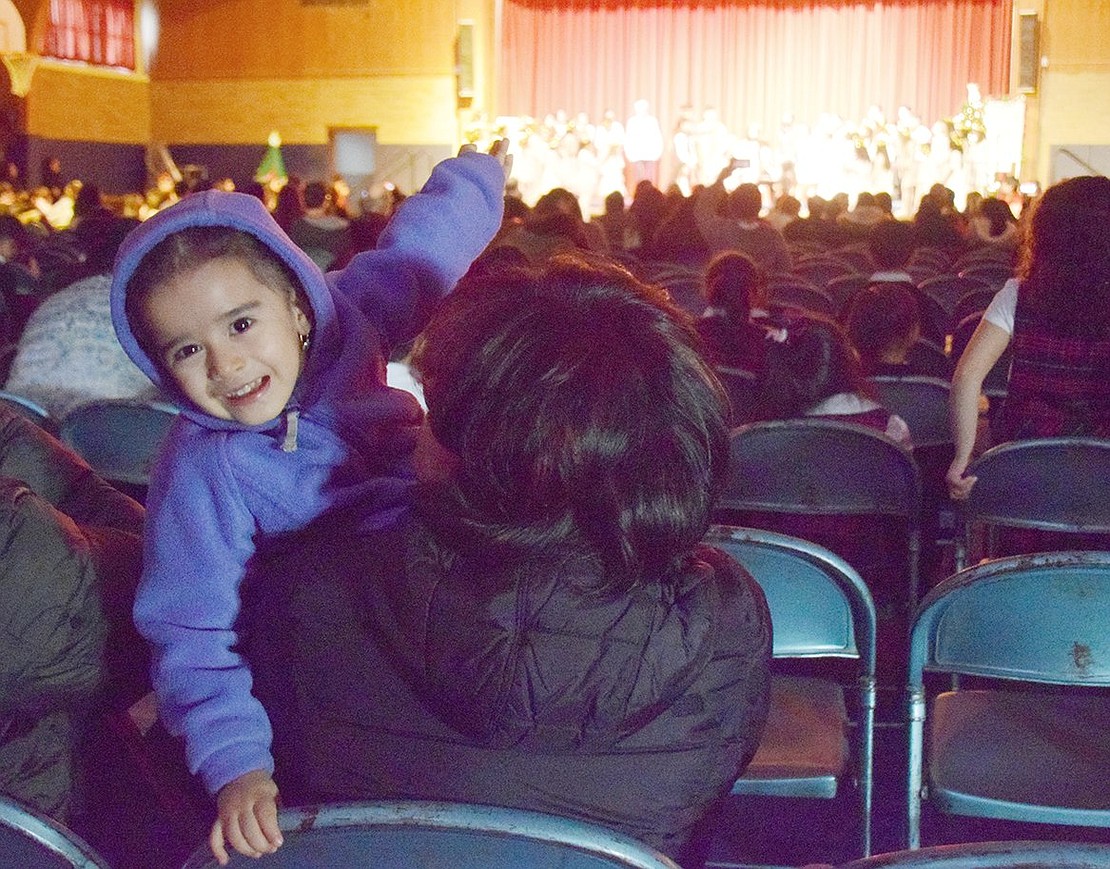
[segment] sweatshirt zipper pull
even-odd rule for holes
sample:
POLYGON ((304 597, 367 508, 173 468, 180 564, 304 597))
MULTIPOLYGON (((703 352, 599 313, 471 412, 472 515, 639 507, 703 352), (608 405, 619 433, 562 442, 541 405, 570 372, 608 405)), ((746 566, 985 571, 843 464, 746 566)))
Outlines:
POLYGON ((285 420, 286 424, 285 436, 282 445, 282 451, 287 452, 294 452, 297 448, 297 441, 299 417, 299 410, 295 409, 287 411, 285 420))

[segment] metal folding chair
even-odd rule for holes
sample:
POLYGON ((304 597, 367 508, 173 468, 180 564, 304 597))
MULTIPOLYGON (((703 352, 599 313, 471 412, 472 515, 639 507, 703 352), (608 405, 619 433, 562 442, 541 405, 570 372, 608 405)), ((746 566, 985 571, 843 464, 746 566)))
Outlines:
POLYGON ((32 400, 14 393, 0 390, 0 403, 10 408, 52 434, 56 433, 57 429, 56 420, 50 416, 47 410, 32 400))
POLYGON ((100 400, 77 407, 63 418, 59 426, 59 438, 80 455, 103 477, 111 482, 141 488, 148 484, 151 466, 161 442, 178 413, 178 408, 163 402, 122 400, 100 400))
POLYGON ((817 418, 754 423, 733 431, 730 441, 730 474, 717 504, 718 519, 728 524, 736 513, 774 513, 798 515, 896 517, 906 524, 907 598, 911 605, 916 601, 921 540, 920 511, 922 489, 919 471, 910 453, 884 434, 856 424, 817 418))
POLYGON ((1110 440, 1090 438, 1040 438, 1004 443, 990 449, 969 466, 967 473, 978 478, 963 508, 964 533, 956 554, 956 568, 961 569, 967 561, 966 548, 971 527, 977 523, 987 526, 985 556, 996 552, 995 528, 1005 527, 1073 534, 1110 534, 1110 440))
POLYGON ((870 379, 877 389, 880 402, 890 410, 903 418, 909 426, 915 448, 951 443, 952 436, 948 422, 948 402, 950 390, 950 382, 932 377, 909 376, 904 377, 875 376, 870 379))
POLYGON ((885 853, 842 865, 837 869, 1014 869, 1018 867, 1051 867, 1055 869, 1110 869, 1110 844, 1049 841, 1009 841, 1005 842, 975 842, 885 853))
POLYGON ((0 796, 0 865, 21 869, 109 869, 108 865, 91 847, 65 826, 6 797, 0 796))
MULTIPOLYGON (((278 817, 285 844, 261 862, 234 853, 229 867, 280 869, 348 869, 359 866, 372 866, 376 869, 491 869, 679 869, 669 858, 622 834, 580 821, 523 810, 472 804, 424 802, 367 802, 281 810, 278 817)), ((213 869, 218 865, 205 843, 190 858, 183 869, 213 869)))
POLYGON ((816 798, 834 798, 842 781, 855 781, 857 790, 861 855, 870 854, 874 714, 876 698, 875 672, 876 616, 871 594, 857 572, 841 558, 817 544, 773 532, 714 525, 704 541, 727 552, 744 565, 762 587, 771 612, 774 658, 856 658, 856 725, 850 728, 845 698, 854 689, 832 678, 778 675, 773 678, 771 711, 760 745, 745 772, 732 788, 733 795, 816 798))
POLYGON ((1060 552, 998 559, 954 574, 932 590, 922 603, 911 632, 908 673, 909 757, 907 784, 908 847, 920 846, 923 799, 943 812, 1022 822, 1110 827, 1110 740, 1106 739, 1110 705, 1110 681, 1110 554, 1101 552, 1060 552), (952 689, 929 699, 922 677, 926 671, 989 679, 988 687, 952 689))
POLYGON ((797 307, 830 319, 836 316, 836 306, 831 297, 824 290, 801 279, 787 277, 770 281, 767 290, 770 301, 773 305, 797 307))

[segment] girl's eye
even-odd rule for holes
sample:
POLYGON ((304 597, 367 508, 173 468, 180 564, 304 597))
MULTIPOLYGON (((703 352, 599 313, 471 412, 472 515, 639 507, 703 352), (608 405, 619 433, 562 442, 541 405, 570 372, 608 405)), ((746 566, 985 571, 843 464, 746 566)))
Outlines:
POLYGON ((200 350, 199 346, 195 344, 188 344, 180 347, 172 352, 171 361, 176 364, 181 362, 192 356, 200 350))
POLYGON ((248 317, 242 317, 235 320, 232 324, 232 330, 237 333, 245 332, 252 324, 253 320, 248 317))

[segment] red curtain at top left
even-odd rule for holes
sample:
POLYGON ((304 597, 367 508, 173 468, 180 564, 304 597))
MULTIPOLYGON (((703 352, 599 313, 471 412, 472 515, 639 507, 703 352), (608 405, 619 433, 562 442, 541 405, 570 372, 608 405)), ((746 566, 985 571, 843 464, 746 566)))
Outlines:
POLYGON ((44 55, 61 59, 82 61, 98 65, 135 69, 134 18, 134 0, 50 0, 48 25, 43 50, 44 55))

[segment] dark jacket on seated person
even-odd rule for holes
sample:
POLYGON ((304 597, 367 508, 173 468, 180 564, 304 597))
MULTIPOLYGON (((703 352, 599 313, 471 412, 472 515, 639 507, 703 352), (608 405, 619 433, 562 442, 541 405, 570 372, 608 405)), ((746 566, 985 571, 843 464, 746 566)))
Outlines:
POLYGON ((0 721, 0 791, 57 818, 65 819, 72 805, 78 772, 77 745, 96 708, 124 709, 149 690, 147 650, 131 624, 130 609, 141 566, 142 507, 97 476, 86 463, 35 424, 5 408, 0 408, 0 721))
POLYGON ((400 527, 367 538, 328 520, 273 558, 268 569, 244 585, 245 645, 259 694, 274 726, 275 776, 287 803, 398 798, 453 800, 517 807, 584 819, 617 829, 685 861, 695 826, 726 791, 756 750, 769 703, 770 618, 762 592, 743 567, 718 550, 697 546, 680 575, 646 582, 628 595, 598 594, 599 566, 584 557, 510 562, 444 550, 414 517, 400 527))

